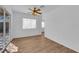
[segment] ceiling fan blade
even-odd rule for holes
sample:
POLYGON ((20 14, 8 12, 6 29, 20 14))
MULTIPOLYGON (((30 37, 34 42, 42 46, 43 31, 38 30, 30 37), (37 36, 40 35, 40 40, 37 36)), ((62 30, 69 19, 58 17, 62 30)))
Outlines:
POLYGON ((41 14, 43 13, 36 11, 36 13, 41 14))
POLYGON ((33 10, 36 10, 38 8, 34 7, 33 10))
POLYGON ((32 15, 35 15, 35 12, 32 12, 32 15))
POLYGON ((43 14, 41 13, 37 12, 39 13, 37 14, 43 14))
POLYGON ((36 11, 41 11, 41 9, 37 9, 36 11))

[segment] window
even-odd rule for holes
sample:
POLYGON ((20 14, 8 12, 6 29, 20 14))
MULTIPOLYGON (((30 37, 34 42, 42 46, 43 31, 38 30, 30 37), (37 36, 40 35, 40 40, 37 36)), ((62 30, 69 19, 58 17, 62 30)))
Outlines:
POLYGON ((43 20, 41 24, 42 28, 46 27, 45 26, 44 22, 43 20))
POLYGON ((36 19, 31 19, 23 18, 23 29, 31 29, 36 28, 36 19))

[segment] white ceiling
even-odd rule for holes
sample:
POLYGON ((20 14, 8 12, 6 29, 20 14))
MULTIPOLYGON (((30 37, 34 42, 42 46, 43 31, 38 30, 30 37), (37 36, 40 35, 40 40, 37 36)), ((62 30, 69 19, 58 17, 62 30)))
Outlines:
MULTIPOLYGON (((38 7, 42 6, 40 5, 5 5, 10 8, 14 11, 16 11, 26 13, 30 12, 29 8, 38 7)), ((41 8, 44 14, 45 11, 45 13, 53 10, 61 6, 59 5, 43 5, 45 6, 41 8)))

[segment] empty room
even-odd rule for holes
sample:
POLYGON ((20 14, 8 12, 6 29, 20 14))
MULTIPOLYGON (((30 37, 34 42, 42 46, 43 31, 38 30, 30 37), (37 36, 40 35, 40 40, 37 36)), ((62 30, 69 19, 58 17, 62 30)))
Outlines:
POLYGON ((0 53, 78 53, 79 51, 79 45, 78 47, 79 43, 79 5, 0 5, 0 53))

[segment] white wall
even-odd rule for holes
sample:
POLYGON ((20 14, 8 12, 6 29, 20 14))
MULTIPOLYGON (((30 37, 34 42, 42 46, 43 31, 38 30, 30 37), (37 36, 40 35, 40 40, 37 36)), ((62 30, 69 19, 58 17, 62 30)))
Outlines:
POLYGON ((79 43, 79 6, 61 6, 61 7, 53 11, 53 10, 50 12, 44 15, 45 21, 45 35, 46 37, 59 43, 64 45, 65 46, 70 48, 78 52, 79 52, 79 45, 78 47, 79 43))
POLYGON ((13 11, 13 24, 12 22, 13 26, 13 36, 14 38, 25 37, 30 36, 37 35, 41 34, 42 29, 41 26, 42 17, 40 16, 35 16, 37 17, 30 15, 32 14, 26 14, 19 12, 13 11), (36 19, 36 23, 37 25, 36 24, 37 28, 35 29, 23 29, 22 26, 22 21, 23 17, 31 19, 36 19))
MULTIPOLYGON (((21 12, 17 12, 17 11, 12 11, 15 10, 13 8, 11 5, 9 6, 7 5, 2 6, 5 7, 11 15, 11 39, 13 39, 13 38, 18 38, 18 37, 27 37, 27 36, 38 35, 41 34, 41 32, 43 31, 41 27, 42 16, 34 17, 33 16, 27 13, 27 14, 25 14, 21 12), (26 18, 31 18, 31 19, 34 19, 34 18, 37 19, 37 28, 36 29, 24 30, 22 29, 22 19, 23 17, 26 17, 26 18), (18 30, 18 29, 20 29, 18 30), (17 25, 18 24, 18 25, 17 25)), ((26 10, 28 8, 28 6, 26 6, 26 10)), ((24 6, 17 6, 20 7, 20 8, 24 6)), ((19 11, 22 11, 18 9, 19 11)), ((15 7, 16 7, 16 6, 15 7)), ((17 8, 16 9, 17 9, 17 8)))

